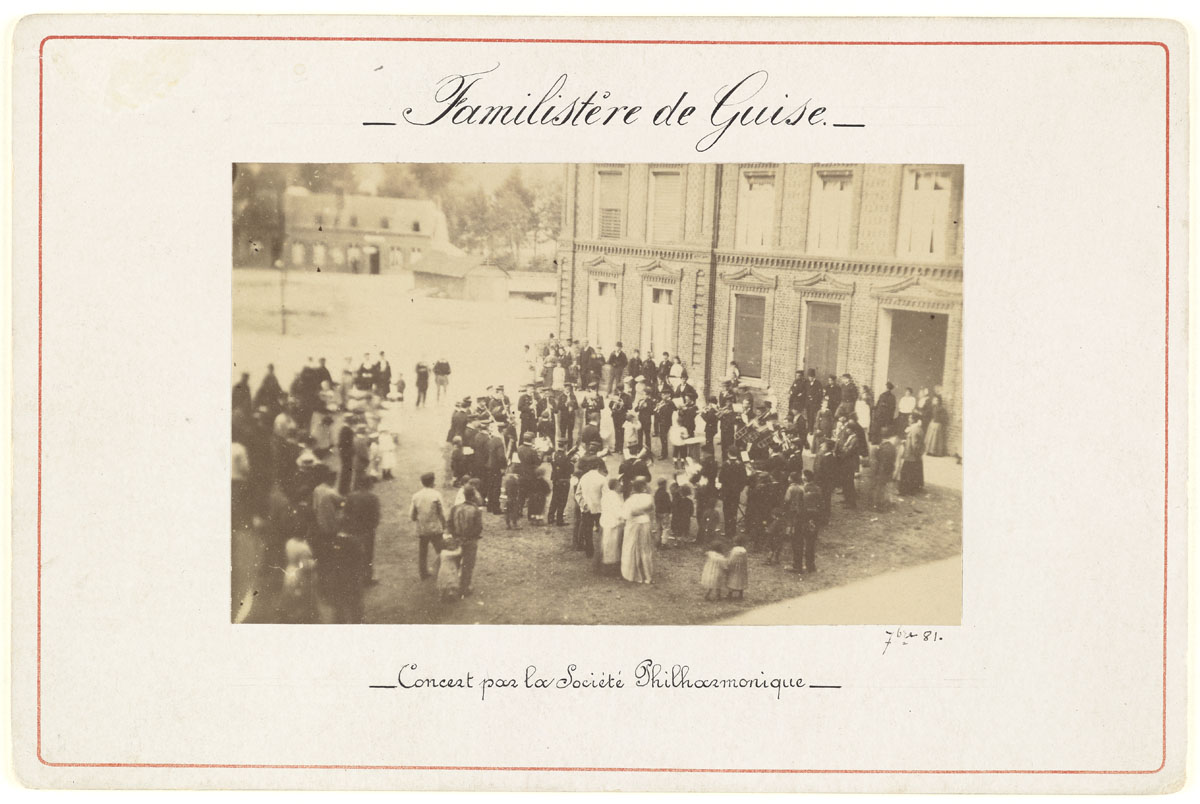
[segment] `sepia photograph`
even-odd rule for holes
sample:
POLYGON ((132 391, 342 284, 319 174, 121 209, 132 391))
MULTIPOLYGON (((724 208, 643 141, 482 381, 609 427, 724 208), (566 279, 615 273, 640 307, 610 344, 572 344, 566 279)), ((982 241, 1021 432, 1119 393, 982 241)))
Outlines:
POLYGON ((233 164, 231 614, 233 623, 744 625, 960 623, 962 614, 962 466, 963 166, 953 164, 233 164))

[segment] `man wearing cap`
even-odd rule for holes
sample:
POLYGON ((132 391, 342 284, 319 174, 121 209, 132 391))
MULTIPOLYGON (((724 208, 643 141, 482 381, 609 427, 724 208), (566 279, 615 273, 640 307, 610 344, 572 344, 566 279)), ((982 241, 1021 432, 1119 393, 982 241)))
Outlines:
POLYGON ((609 406, 614 433, 614 443, 615 451, 619 454, 624 452, 624 425, 629 409, 629 401, 628 396, 619 390, 610 397, 609 406))
POLYGON ((541 461, 540 456, 533 446, 534 432, 530 430, 521 434, 521 445, 517 450, 518 463, 516 468, 517 474, 520 479, 520 497, 517 503, 518 517, 522 513, 536 477, 536 473, 541 461))
POLYGON ((664 393, 654 411, 655 428, 660 439, 662 460, 668 460, 670 451, 670 433, 675 406, 669 395, 664 393))
POLYGON ((563 402, 559 414, 560 439, 563 439, 568 449, 573 446, 575 438, 575 431, 579 408, 579 404, 575 394, 574 385, 566 384, 563 402))
POLYGON ((641 372, 645 379, 646 388, 656 395, 659 389, 658 374, 658 368, 651 355, 648 354, 646 359, 641 364, 641 372))
POLYGON ((504 470, 507 465, 506 450, 504 440, 500 434, 499 429, 494 426, 486 436, 486 442, 483 460, 484 472, 484 480, 483 487, 489 512, 498 515, 502 513, 500 504, 501 486, 504 470))
POLYGON ((658 378, 661 385, 665 387, 669 379, 673 365, 668 352, 664 351, 662 354, 662 358, 658 365, 658 378))
POLYGON ((634 378, 636 382, 643 382, 642 362, 639 349, 634 349, 632 355, 629 360, 626 370, 627 376, 634 378))
POLYGON ((808 386, 808 384, 804 377, 803 369, 797 369, 795 372, 795 377, 789 389, 788 400, 789 400, 788 411, 789 418, 794 419, 797 413, 801 412, 805 409, 808 386))
POLYGON ((639 424, 638 439, 637 446, 639 450, 644 449, 648 451, 652 450, 651 443, 651 438, 653 434, 653 418, 655 403, 653 397, 646 395, 641 395, 635 404, 635 409, 639 424))
POLYGON ((810 434, 815 428, 817 415, 820 411, 824 397, 824 390, 817 378, 815 368, 809 368, 807 372, 807 386, 805 397, 806 418, 810 434))
POLYGON ((612 393, 615 388, 620 388, 628 361, 628 357, 623 350, 623 342, 617 341, 615 350, 609 355, 608 364, 611 368, 611 373, 606 391, 606 393, 612 393))
POLYGON ((452 442, 455 437, 464 439, 469 418, 468 410, 470 403, 469 397, 457 403, 451 417, 451 422, 449 430, 446 437, 446 442, 452 442))

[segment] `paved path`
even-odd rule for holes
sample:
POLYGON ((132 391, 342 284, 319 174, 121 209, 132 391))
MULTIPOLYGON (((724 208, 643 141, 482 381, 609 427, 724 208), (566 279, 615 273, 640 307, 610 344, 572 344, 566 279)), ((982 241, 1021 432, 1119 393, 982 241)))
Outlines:
POLYGON ((893 571, 861 581, 762 606, 720 622, 720 624, 743 625, 815 624, 826 625, 957 625, 961 623, 962 571, 961 555, 951 558, 893 571))

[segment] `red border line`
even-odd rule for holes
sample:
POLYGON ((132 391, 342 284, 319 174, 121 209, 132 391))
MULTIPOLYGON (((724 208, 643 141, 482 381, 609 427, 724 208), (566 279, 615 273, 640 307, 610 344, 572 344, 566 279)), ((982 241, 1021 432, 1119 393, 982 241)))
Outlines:
POLYGON ((38 137, 38 289, 37 564, 36 755, 41 764, 52 767, 109 768, 389 770, 585 772, 631 772, 763 774, 1032 775, 1125 775, 1156 774, 1165 767, 1167 756, 1167 728, 1169 503, 1170 239, 1170 55, 1169 45, 1160 41, 1065 40, 987 41, 905 41, 675 40, 515 38, 181 36, 135 35, 53 35, 44 37, 39 44, 38 137), (42 504, 43 230, 44 46, 51 40, 115 40, 341 42, 646 45, 736 46, 740 45, 773 46, 1158 46, 1165 54, 1166 275, 1165 280, 1164 527, 1162 719, 1162 762, 1153 770, 1003 770, 981 769, 938 770, 886 769, 800 769, 584 767, 554 766, 458 766, 410 765, 161 763, 78 763, 49 761, 42 756, 42 688, 41 682, 42 614, 42 504))

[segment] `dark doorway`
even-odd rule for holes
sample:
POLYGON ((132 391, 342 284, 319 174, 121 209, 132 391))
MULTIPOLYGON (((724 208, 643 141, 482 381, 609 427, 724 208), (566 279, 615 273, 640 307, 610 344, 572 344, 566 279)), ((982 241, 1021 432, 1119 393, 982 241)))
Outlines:
POLYGON ((737 295, 735 307, 734 338, 733 358, 737 363, 742 375, 752 378, 762 378, 763 341, 765 328, 765 297, 749 295, 737 295))
POLYGON ((377 250, 372 252, 368 255, 369 263, 369 273, 372 275, 378 275, 380 272, 380 254, 377 250))
POLYGON ((890 349, 887 374, 900 391, 910 386, 916 394, 923 386, 932 392, 935 387, 942 385, 943 379, 948 322, 948 315, 912 311, 894 310, 891 314, 891 326, 890 349))
POLYGON ((807 315, 805 335, 804 367, 816 370, 818 376, 836 375, 838 370, 837 361, 840 330, 840 305, 827 303, 808 302, 806 311, 807 315))

